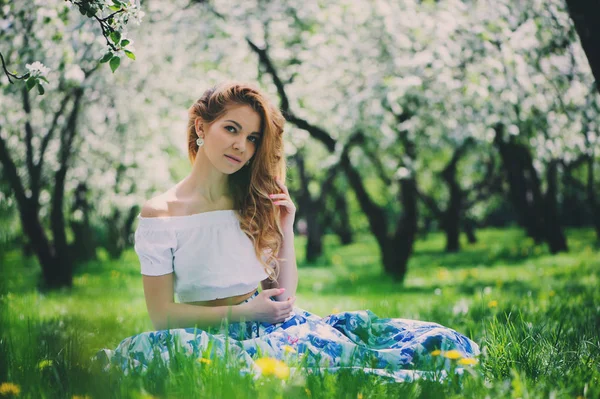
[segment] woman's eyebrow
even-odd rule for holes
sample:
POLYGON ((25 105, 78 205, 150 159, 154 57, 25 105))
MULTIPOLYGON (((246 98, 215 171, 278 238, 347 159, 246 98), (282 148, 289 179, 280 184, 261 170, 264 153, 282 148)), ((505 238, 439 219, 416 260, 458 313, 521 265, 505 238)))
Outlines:
MULTIPOLYGON (((235 124, 238 128, 238 129, 243 130, 242 126, 237 122, 233 120, 226 120, 226 122, 231 122, 235 124)), ((263 135, 259 132, 254 132, 251 134, 256 134, 261 136, 263 135)))

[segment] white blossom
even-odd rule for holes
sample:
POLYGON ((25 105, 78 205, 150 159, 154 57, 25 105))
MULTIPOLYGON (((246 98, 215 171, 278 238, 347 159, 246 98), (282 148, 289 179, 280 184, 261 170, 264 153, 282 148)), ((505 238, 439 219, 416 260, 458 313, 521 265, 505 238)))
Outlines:
POLYGON ((50 70, 51 69, 45 66, 41 63, 42 62, 37 61, 32 64, 26 64, 26 68, 30 71, 31 76, 36 77, 41 76, 46 77, 50 70))

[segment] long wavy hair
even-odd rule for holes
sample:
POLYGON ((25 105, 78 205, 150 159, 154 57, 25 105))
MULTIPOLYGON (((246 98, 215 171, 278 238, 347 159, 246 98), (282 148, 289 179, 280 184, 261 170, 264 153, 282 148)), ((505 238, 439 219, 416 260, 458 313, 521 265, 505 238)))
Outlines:
POLYGON ((195 121, 199 118, 208 126, 225 114, 227 105, 248 105, 260 115, 262 138, 258 143, 255 153, 249 164, 230 176, 228 180, 229 190, 232 194, 235 208, 239 215, 241 229, 252 240, 257 256, 271 280, 276 280, 279 274, 279 260, 276 256, 280 249, 283 241, 283 233, 279 221, 279 207, 273 204, 269 194, 281 191, 273 177, 278 176, 284 183, 286 178, 286 164, 283 143, 283 130, 285 119, 280 110, 269 101, 264 93, 256 85, 234 81, 228 81, 219 84, 205 91, 201 97, 188 110, 189 116, 187 130, 189 159, 193 165, 198 151, 195 121))

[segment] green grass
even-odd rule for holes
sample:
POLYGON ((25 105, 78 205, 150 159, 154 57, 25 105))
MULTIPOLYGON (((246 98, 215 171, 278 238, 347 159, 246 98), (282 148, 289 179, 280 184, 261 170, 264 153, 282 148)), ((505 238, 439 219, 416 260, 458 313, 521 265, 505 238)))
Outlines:
POLYGON ((552 256, 544 246, 536 246, 518 230, 486 230, 478 233, 479 243, 472 245, 463 242, 463 252, 445 255, 443 235, 432 234, 417 243, 404 284, 395 284, 382 273, 376 244, 371 236, 359 237, 354 244, 340 248, 335 236, 326 236, 324 256, 313 266, 305 265, 303 257, 304 237, 297 237, 296 244, 300 277, 297 305, 322 316, 344 310, 370 309, 382 317, 397 317, 437 322, 463 333, 478 343, 482 350, 479 364, 459 381, 388 384, 372 376, 346 373, 332 374, 303 374, 284 382, 272 379, 254 379, 216 361, 207 365, 183 357, 179 366, 167 370, 159 365, 152 367, 146 376, 99 372, 90 367, 89 359, 100 348, 114 348, 123 338, 152 328, 145 306, 137 257, 131 249, 120 261, 89 263, 76 272, 73 290, 41 294, 34 287, 40 272, 36 262, 22 258, 19 251, 7 251, 3 261, 0 343, 0 382, 11 382, 21 387, 20 397, 44 398, 82 396, 95 398, 156 396, 160 397, 311 398, 404 397, 502 397, 519 398, 600 397, 600 253, 592 230, 573 230, 568 232, 570 253, 552 256))

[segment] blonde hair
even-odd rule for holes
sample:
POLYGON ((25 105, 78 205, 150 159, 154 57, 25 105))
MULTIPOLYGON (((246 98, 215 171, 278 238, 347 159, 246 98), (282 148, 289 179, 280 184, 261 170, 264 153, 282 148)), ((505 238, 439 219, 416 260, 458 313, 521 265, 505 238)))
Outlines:
POLYGON ((280 110, 271 103, 259 88, 252 84, 233 81, 228 81, 219 84, 205 91, 201 97, 188 110, 189 117, 187 130, 188 142, 188 154, 191 164, 195 161, 198 149, 196 142, 198 136, 194 125, 198 118, 209 125, 225 114, 227 105, 248 105, 260 115, 262 137, 257 146, 256 151, 249 164, 230 176, 228 180, 229 189, 232 194, 235 208, 239 212, 241 229, 252 240, 257 256, 271 280, 275 280, 279 274, 279 261, 276 256, 280 249, 283 241, 283 234, 279 221, 279 207, 273 204, 269 194, 281 191, 274 179, 277 175, 283 183, 286 177, 286 164, 283 143, 283 130, 285 119, 280 110))

